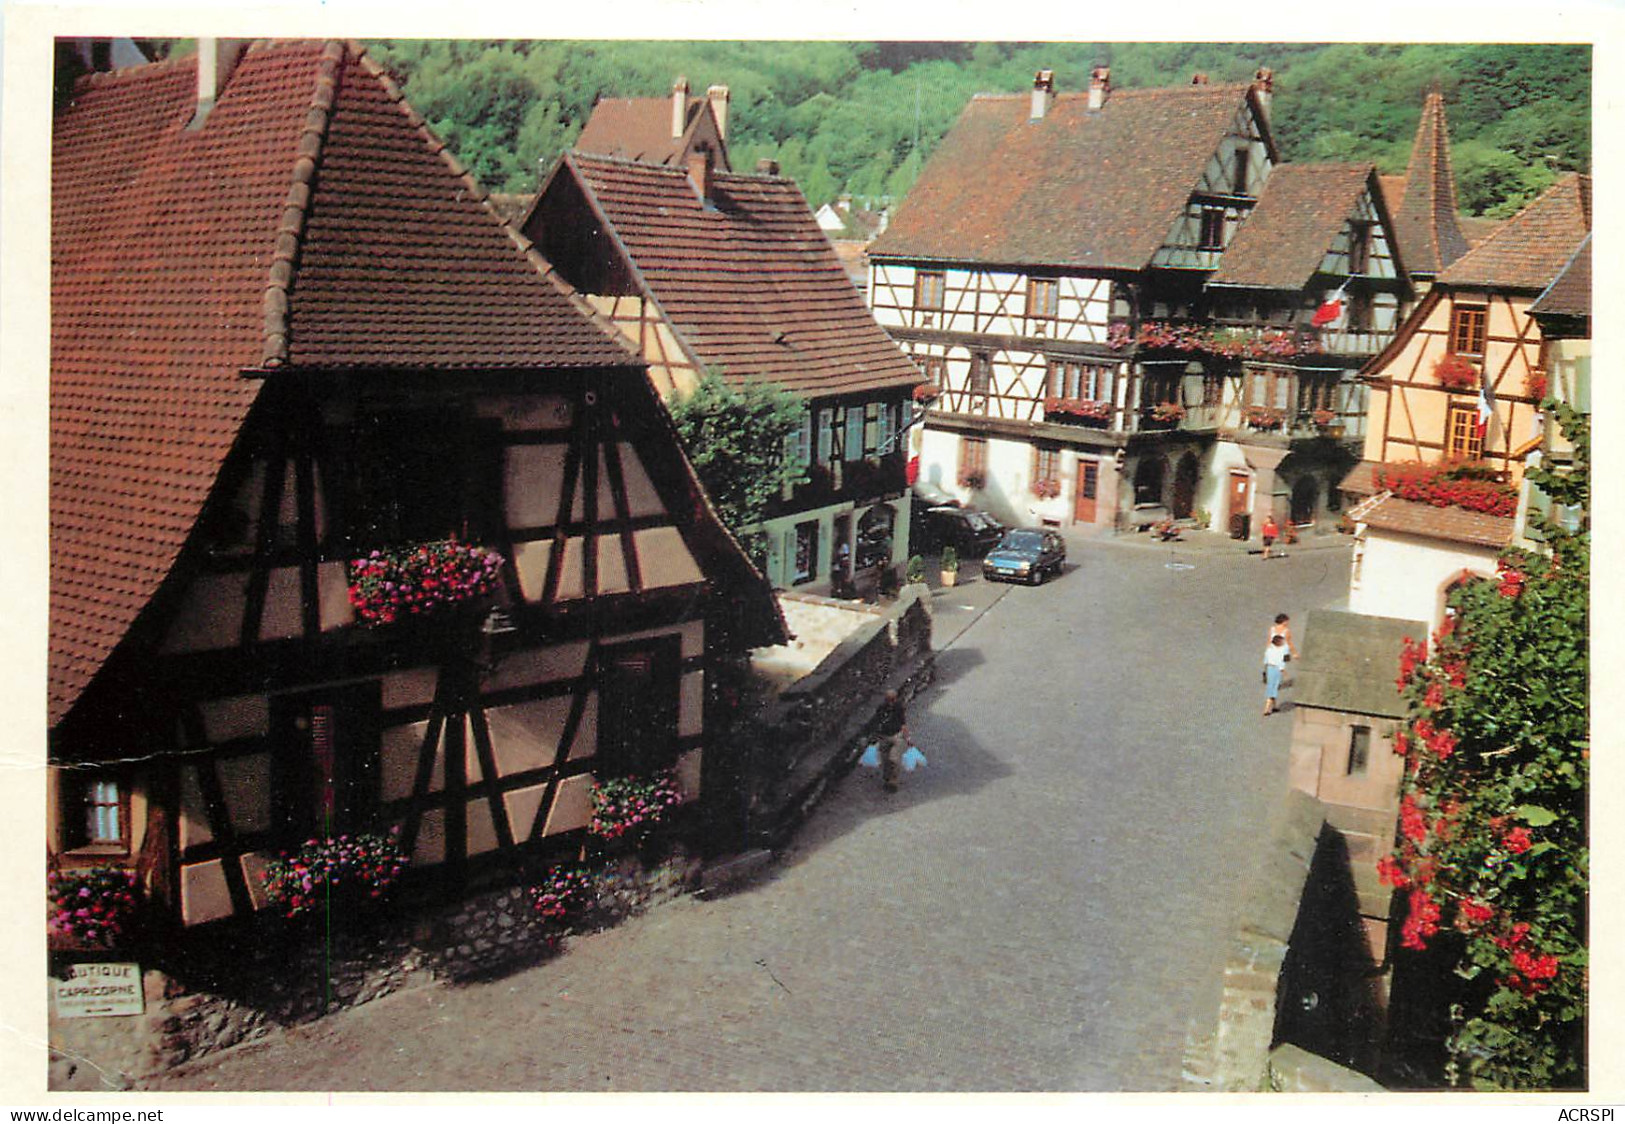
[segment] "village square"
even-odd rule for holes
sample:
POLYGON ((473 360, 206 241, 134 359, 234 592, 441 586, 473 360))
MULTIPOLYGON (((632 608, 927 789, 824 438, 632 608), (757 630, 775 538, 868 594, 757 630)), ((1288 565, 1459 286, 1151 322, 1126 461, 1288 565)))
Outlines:
MULTIPOLYGON (((899 139, 860 168, 835 143, 847 85, 810 95, 764 140, 775 104, 747 51, 713 73, 579 82, 573 101, 540 102, 535 74, 571 72, 561 45, 208 39, 59 39, 52 139, 47 917, 51 1014, 39 1065, 50 1091, 1297 1091, 1586 1088, 1591 225, 1587 47, 1378 47, 1194 50, 971 44, 789 45, 781 64, 888 95, 899 139), (1395 74, 1383 166, 1350 132, 1305 127, 1316 73, 1356 64, 1395 74), (503 114, 468 107, 516 90, 503 114)), ((602 50, 647 72, 654 43, 602 50)))

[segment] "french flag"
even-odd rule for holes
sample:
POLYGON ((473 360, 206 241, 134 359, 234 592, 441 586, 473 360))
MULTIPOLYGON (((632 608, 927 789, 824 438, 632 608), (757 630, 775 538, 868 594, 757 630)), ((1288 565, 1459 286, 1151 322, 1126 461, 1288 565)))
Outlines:
POLYGON ((1476 425, 1478 437, 1481 443, 1486 437, 1489 422, 1494 413, 1493 404, 1493 397, 1489 387, 1487 371, 1481 375, 1479 396, 1477 406, 1477 416, 1476 425))
POLYGON ((1343 284, 1321 304, 1312 317, 1312 325, 1317 328, 1324 327, 1333 323, 1340 319, 1343 313, 1344 306, 1343 297, 1348 284, 1348 279, 1343 284))

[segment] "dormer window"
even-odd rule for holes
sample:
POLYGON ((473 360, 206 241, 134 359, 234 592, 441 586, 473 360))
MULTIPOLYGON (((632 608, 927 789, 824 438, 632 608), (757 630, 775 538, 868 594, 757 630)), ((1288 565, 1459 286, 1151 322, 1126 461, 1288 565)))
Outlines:
POLYGON ((1225 210, 1221 207, 1203 207, 1201 214, 1201 226, 1199 248, 1203 250, 1222 250, 1223 246, 1225 219, 1225 210))

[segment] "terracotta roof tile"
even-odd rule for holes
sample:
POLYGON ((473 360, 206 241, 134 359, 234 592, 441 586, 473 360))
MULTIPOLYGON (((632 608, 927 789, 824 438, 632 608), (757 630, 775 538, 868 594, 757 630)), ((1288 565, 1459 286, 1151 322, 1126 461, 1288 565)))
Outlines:
POLYGON ((1358 518, 1373 529, 1495 548, 1505 547, 1511 541, 1514 524, 1513 518, 1488 515, 1453 506, 1441 507, 1426 503, 1401 499, 1391 496, 1375 497, 1361 512, 1358 518))
POLYGON ((1499 228, 1503 220, 1480 216, 1458 216, 1458 226, 1470 248, 1475 248, 1499 228))
MULTIPOLYGON (((578 152, 660 164, 672 164, 682 159, 694 134, 710 111, 707 98, 690 96, 687 101, 684 133, 679 137, 671 137, 673 100, 669 96, 652 98, 600 98, 574 146, 578 152)), ((720 154, 726 164, 726 149, 720 154)))
POLYGON ((1144 269, 1171 230, 1236 115, 1249 100, 1248 85, 1203 85, 1173 88, 1112 90, 1100 111, 1088 110, 1087 94, 1057 94, 1043 120, 1029 121, 1030 96, 976 95, 935 152, 885 232, 873 244, 871 256, 1129 269, 1144 269))
POLYGON ((103 665, 170 571, 265 381, 242 376, 268 360, 331 365, 628 365, 629 353, 578 309, 567 289, 480 204, 481 193, 439 151, 381 78, 342 43, 258 43, 246 51, 204 125, 193 130, 196 59, 160 63, 84 79, 54 122, 52 168, 51 550, 49 716, 56 723, 103 665))
POLYGON ((1559 275, 1591 228, 1591 177, 1576 173, 1560 180, 1516 215, 1502 224, 1492 235, 1440 274, 1439 283, 1451 286, 1543 290, 1559 275))
POLYGON ((1591 267, 1591 235, 1588 233, 1575 252, 1569 263, 1552 283, 1530 307, 1531 314, 1587 317, 1591 315, 1592 272, 1591 267))
POLYGON ((1372 165, 1330 163, 1309 165, 1282 164, 1274 167, 1258 203, 1225 251, 1210 283, 1272 289, 1301 290, 1313 278, 1344 224, 1353 215, 1360 193, 1368 187, 1375 189, 1372 165))
POLYGON ((566 164, 601 210, 658 303, 700 361, 730 378, 770 380, 803 395, 822 396, 918 384, 922 380, 916 368, 877 324, 792 180, 781 177, 715 172, 714 205, 705 205, 683 169, 576 154, 566 157, 566 164))

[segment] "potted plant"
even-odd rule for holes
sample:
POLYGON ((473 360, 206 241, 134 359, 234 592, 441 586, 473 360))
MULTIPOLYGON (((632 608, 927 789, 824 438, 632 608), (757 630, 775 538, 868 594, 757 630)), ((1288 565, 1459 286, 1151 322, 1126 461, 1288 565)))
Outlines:
POLYGON ((591 875, 579 867, 556 866, 550 869, 541 881, 529 887, 527 893, 531 906, 533 918, 547 925, 562 925, 591 905, 595 897, 591 875))
POLYGON ((925 564, 922 556, 917 554, 908 559, 905 569, 905 581, 909 584, 918 584, 925 581, 925 564))
POLYGON ((945 547, 942 552, 940 564, 940 574, 942 587, 955 587, 960 562, 956 548, 950 545, 945 547))

